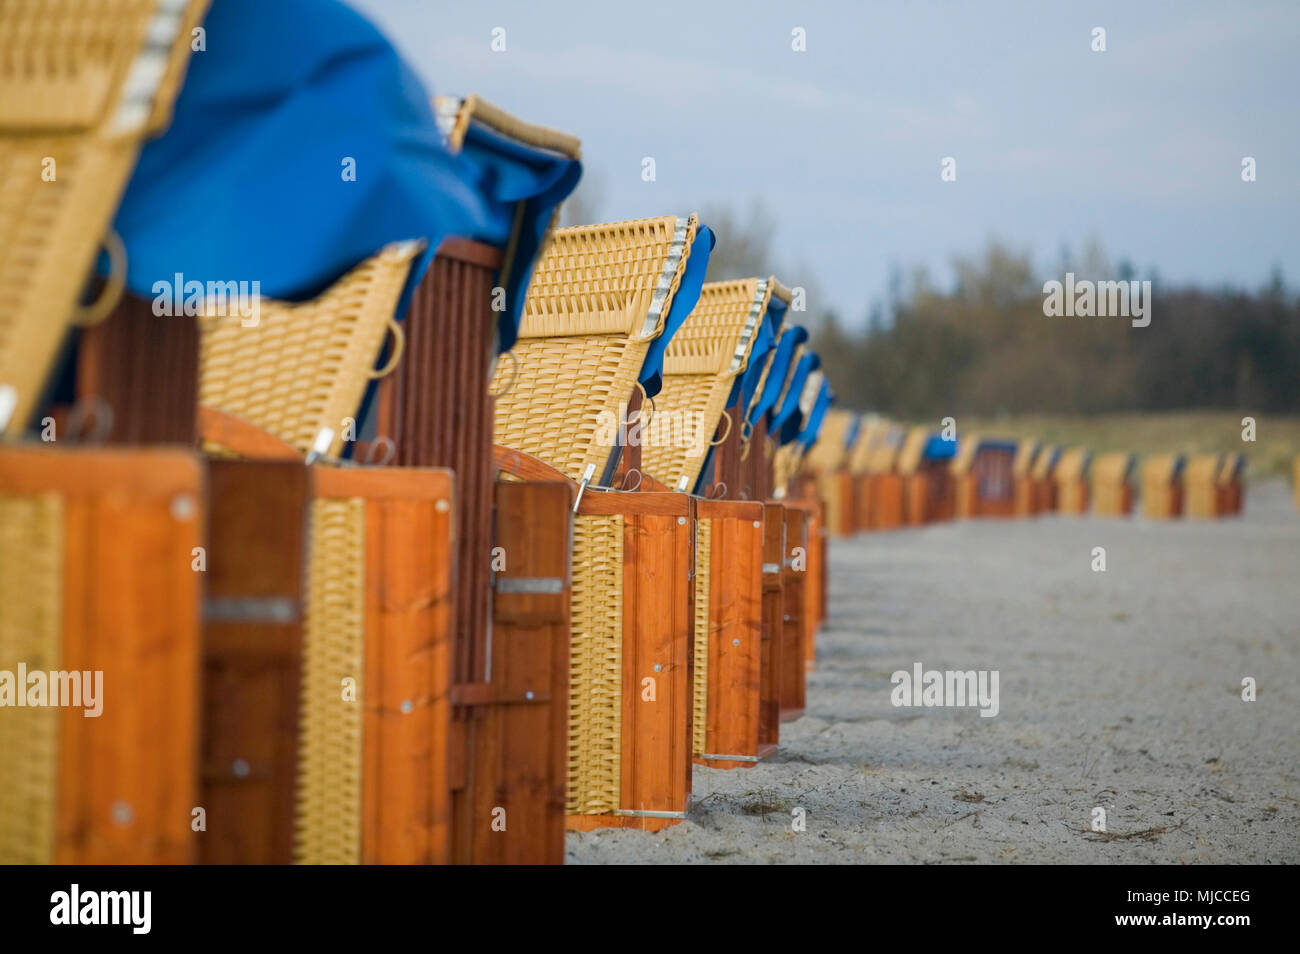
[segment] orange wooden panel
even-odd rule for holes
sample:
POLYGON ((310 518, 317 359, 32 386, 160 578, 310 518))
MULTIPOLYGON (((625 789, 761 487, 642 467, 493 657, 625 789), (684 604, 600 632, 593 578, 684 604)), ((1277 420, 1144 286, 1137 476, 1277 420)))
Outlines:
POLYGON ((0 493, 55 493, 62 497, 64 531, 62 671, 100 672, 100 716, 87 718, 82 706, 60 709, 54 857, 61 864, 181 864, 196 861, 198 842, 190 822, 197 798, 199 615, 202 576, 191 567, 204 525, 204 474, 198 456, 181 450, 67 450, 39 447, 0 448, 0 493))
MULTIPOLYGON (((621 800, 623 811, 685 813, 690 792, 693 685, 693 582, 690 575, 694 557, 693 513, 685 517, 637 510, 624 516, 624 592, 623 695, 621 800), (652 701, 645 692, 647 678, 655 681, 652 701)), ((681 820, 629 815, 623 824, 655 831, 681 820)), ((633 500, 661 497, 678 508, 693 501, 684 494, 635 494, 633 500)), ((595 494, 594 500, 625 495, 595 494)))
POLYGON ((802 714, 806 704, 806 652, 804 646, 805 633, 803 615, 805 611, 806 595, 805 570, 794 569, 792 555, 798 547, 806 553, 805 547, 807 519, 805 513, 795 505, 789 503, 785 510, 785 549, 782 570, 783 608, 781 640, 781 667, 780 710, 782 719, 792 719, 802 714))
POLYGON ((211 864, 289 864, 293 857, 294 797, 300 700, 302 603, 308 470, 299 462, 214 460, 209 463, 208 596, 210 610, 204 623, 203 667, 202 802, 207 811, 207 831, 200 836, 202 861, 211 864))
POLYGON ((465 786, 454 795, 455 838, 453 856, 456 863, 505 864, 562 864, 564 860, 565 792, 567 757, 570 582, 571 485, 567 483, 498 483, 495 487, 495 546, 502 547, 506 568, 498 572, 494 597, 489 682, 484 683, 483 702, 462 707, 468 747, 465 786), (556 592, 515 592, 501 581, 517 580, 556 581, 556 592))
POLYGON ((712 520, 709 609, 706 755, 740 755, 743 759, 698 759, 701 763, 717 768, 750 767, 759 756, 762 644, 762 570, 764 533, 762 504, 701 500, 698 505, 698 518, 712 520))

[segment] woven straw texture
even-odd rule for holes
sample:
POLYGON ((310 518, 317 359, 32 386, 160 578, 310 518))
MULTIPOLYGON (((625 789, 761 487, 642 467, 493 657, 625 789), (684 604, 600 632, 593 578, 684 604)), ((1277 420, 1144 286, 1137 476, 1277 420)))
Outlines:
POLYGON ((884 441, 888 431, 888 423, 881 418, 873 418, 863 423, 859 436, 849 455, 849 470, 856 476, 868 473, 872 457, 884 441))
POLYGON ((303 635, 302 691, 294 848, 295 862, 306 864, 356 864, 361 858, 361 825, 364 644, 365 540, 364 503, 363 499, 315 499, 311 505, 308 592, 303 635), (343 700, 343 679, 355 679, 355 701, 343 700))
POLYGON ((1037 441, 1023 439, 1018 442, 1012 469, 1014 477, 1026 477, 1030 475, 1030 471, 1033 464, 1038 447, 1037 441))
POLYGON ((712 519, 697 520, 696 535, 694 621, 694 668, 692 742, 694 756, 704 755, 707 735, 709 646, 714 638, 710 631, 711 612, 710 601, 712 519))
POLYGON ((1229 452, 1224 454, 1219 470, 1216 476, 1216 483, 1220 486, 1225 486, 1230 484, 1235 480, 1239 479, 1240 470, 1243 465, 1243 455, 1239 452, 1229 452))
POLYGON ((1193 517, 1212 517, 1217 515, 1215 487, 1220 465, 1219 454, 1198 454, 1189 458, 1185 471, 1186 515, 1193 517))
POLYGON ((1134 458, 1132 454, 1124 452, 1113 452, 1097 455, 1090 468, 1090 480, 1095 512, 1100 515, 1119 515, 1124 512, 1125 492, 1131 480, 1132 466, 1134 458))
MULTIPOLYGON (((329 453, 337 457, 343 445, 346 420, 356 415, 384 341, 418 244, 397 242, 354 268, 317 299, 296 304, 263 299, 258 324, 245 328, 239 316, 204 319, 201 324, 199 403, 229 413, 294 446, 304 454, 311 449, 322 427, 335 432, 329 453)), ((219 454, 227 449, 208 443, 205 449, 219 454)))
POLYGON ((29 417, 75 311, 84 280, 111 221, 145 135, 166 123, 188 59, 190 30, 208 4, 205 0, 193 0, 174 13, 159 12, 155 0, 6 0, 0 4, 0 179, 5 185, 0 191, 0 383, 15 388, 19 400, 7 430, 17 433, 29 417))
POLYGON ((610 814, 620 808, 623 614, 623 516, 578 516, 574 518, 571 606, 572 645, 570 657, 569 764, 566 801, 568 814, 610 814))
POLYGON ((846 440, 855 416, 849 411, 837 410, 829 410, 826 414, 816 442, 806 455, 806 468, 817 475, 836 471, 847 465, 849 455, 846 440))
POLYGON ((778 489, 787 488, 790 482, 798 471, 800 459, 797 448, 798 444, 790 443, 777 449, 773 456, 772 462, 774 481, 773 486, 778 489))
POLYGON ((575 479, 581 479, 588 464, 595 464, 599 480, 611 455, 650 342, 659 335, 686 266, 697 225, 694 214, 686 222, 681 244, 674 241, 679 221, 673 217, 558 229, 534 271, 512 360, 499 362, 492 387, 497 397, 494 442, 535 455, 575 479), (659 309, 656 325, 646 328, 653 306, 659 309))
MULTIPOLYGON (((31 670, 59 670, 62 627, 63 512, 61 499, 54 495, 34 496, 0 496, 0 622, 0 669, 14 672, 21 661, 31 670)), ((53 707, 6 708, 0 711, 0 864, 46 864, 53 861, 56 787, 58 772, 58 709, 53 707)))
POLYGON ((642 469, 670 487, 686 476, 688 487, 694 487, 719 424, 735 378, 745 370, 755 338, 754 332, 765 311, 770 294, 767 281, 755 278, 704 284, 699 302, 666 348, 663 387, 655 399, 655 411, 643 434, 642 469))
POLYGON ((1041 445, 1035 457, 1031 470, 1032 477, 1037 480, 1045 480, 1051 476, 1054 464, 1054 459, 1057 455, 1058 447, 1054 445, 1041 445))
POLYGON ((926 427, 914 427, 908 433, 897 460, 896 465, 898 473, 905 475, 913 475, 919 469, 926 446, 929 440, 930 432, 926 427))

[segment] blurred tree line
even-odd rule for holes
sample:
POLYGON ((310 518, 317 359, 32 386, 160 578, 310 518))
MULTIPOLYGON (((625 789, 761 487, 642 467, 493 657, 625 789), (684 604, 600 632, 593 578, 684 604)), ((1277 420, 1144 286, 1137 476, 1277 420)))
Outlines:
POLYGON ((1112 269, 1094 244, 1080 260, 1067 259, 1050 276, 1037 275, 1029 260, 994 243, 978 258, 957 260, 955 285, 947 292, 936 288, 922 271, 903 281, 888 309, 877 304, 861 329, 848 329, 833 312, 823 312, 813 324, 813 342, 843 406, 914 418, 947 414, 1090 413, 1187 409, 1237 409, 1279 413, 1300 413, 1300 299, 1286 288, 1279 273, 1259 292, 1170 287, 1154 275, 1139 276, 1124 262, 1112 269), (1074 271, 1077 280, 1152 280, 1151 324, 1139 329, 1121 317, 1044 317, 1042 284, 1047 279, 1063 280, 1066 271, 1074 271))
MULTIPOLYGON (((1092 413, 1208 409, 1300 414, 1300 297, 1286 287, 1279 273, 1261 290, 1172 288, 1154 274, 1139 274, 1129 262, 1112 263, 1095 240, 1076 255, 1064 248, 1050 274, 1039 274, 1029 257, 993 241, 979 255, 955 259, 953 287, 940 290, 924 270, 894 274, 888 302, 872 304, 865 321, 849 327, 836 312, 823 308, 811 267, 774 262, 771 239, 778 224, 760 201, 740 212, 728 205, 703 206, 699 217, 719 235, 706 280, 770 274, 806 288, 810 313, 791 317, 812 330, 812 341, 842 407, 876 411, 910 419, 962 414, 1092 413), (1046 317, 1043 312, 1043 281, 1062 281, 1069 270, 1079 279, 1152 281, 1151 324, 1141 329, 1118 317, 1046 317)), ((565 223, 602 221, 603 187, 584 178, 565 223)))

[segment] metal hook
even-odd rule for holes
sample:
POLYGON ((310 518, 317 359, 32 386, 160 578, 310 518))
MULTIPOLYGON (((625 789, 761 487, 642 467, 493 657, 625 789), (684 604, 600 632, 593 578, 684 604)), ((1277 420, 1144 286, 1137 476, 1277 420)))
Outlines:
POLYGON ((372 466, 386 466, 395 458, 396 449, 395 441, 384 435, 380 435, 369 444, 364 464, 372 466), (377 449, 382 446, 386 447, 387 451, 386 455, 382 461, 376 461, 377 449))
POLYGON ((68 414, 66 425, 70 438, 85 443, 101 443, 109 437, 112 431, 114 416, 113 409, 105 399, 96 394, 79 399, 68 414), (95 430, 83 433, 86 415, 90 411, 95 430))

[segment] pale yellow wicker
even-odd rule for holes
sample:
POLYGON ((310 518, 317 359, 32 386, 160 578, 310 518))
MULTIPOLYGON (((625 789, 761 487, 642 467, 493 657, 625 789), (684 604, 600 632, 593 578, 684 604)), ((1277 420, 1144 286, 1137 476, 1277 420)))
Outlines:
POLYGON ((1040 443, 1035 440, 1029 439, 1022 439, 1017 442, 1017 447, 1013 462, 1013 477, 1029 477, 1040 443))
POLYGON ((906 432, 897 424, 884 424, 878 438, 868 455, 866 463, 866 472, 871 475, 881 475, 895 473, 901 451, 906 438, 906 432))
POLYGON ((1060 448, 1056 445, 1043 444, 1035 455, 1031 470, 1031 476, 1037 480, 1046 480, 1052 476, 1054 467, 1059 465, 1059 459, 1057 453, 1060 448))
POLYGON ((754 278, 704 284, 699 301, 665 351, 663 388, 655 398, 654 414, 642 434, 642 470, 673 488, 685 477, 688 489, 695 485, 717 428, 739 426, 735 420, 720 425, 725 405, 736 377, 746 369, 757 329, 766 310, 770 293, 767 279, 754 278))
POLYGON ((908 433, 897 460, 896 465, 898 473, 904 475, 912 475, 916 473, 921 464, 925 448, 929 440, 930 430, 924 427, 914 427, 908 433))
MULTIPOLYGON (((60 668, 64 528, 61 497, 53 495, 0 496, 0 671, 15 673, 20 662, 30 670, 56 670, 60 668)), ((6 707, 0 710, 0 864, 47 864, 53 861, 55 838, 55 799, 58 771, 58 709, 53 707, 6 707)))
POLYGON ((697 521, 694 593, 694 667, 692 740, 694 756, 701 757, 706 751, 708 703, 709 649, 713 637, 710 631, 711 554, 712 520, 705 518, 697 521))
POLYGON ((851 473, 855 476, 867 474, 872 456, 884 440, 888 432, 888 422, 883 418, 873 415, 864 420, 857 440, 850 452, 848 466, 851 473))
POLYGON ((574 517, 571 613, 569 766, 566 801, 568 814, 613 814, 620 807, 621 765, 624 529, 622 516, 580 516, 574 517))
MULTIPOLYGON (((306 453, 312 449, 323 429, 333 432, 328 455, 339 456, 350 422, 356 415, 369 380, 378 375, 373 368, 390 330, 394 338, 392 356, 381 374, 401 358, 401 331, 392 318, 413 259, 422 246, 416 241, 393 244, 351 270, 320 296, 302 304, 263 299, 256 324, 237 315, 202 319, 200 354, 200 404, 238 417, 306 453)), ((219 453, 226 449, 207 443, 204 449, 219 453)))
POLYGON ((1099 515, 1111 516, 1123 514, 1124 509, 1126 490, 1131 483, 1134 460, 1134 454, 1123 452, 1109 452, 1097 456, 1090 467, 1090 480, 1095 512, 1099 515))
POLYGON ((978 434, 971 434, 963 436, 959 441, 957 452, 950 465, 950 472, 957 477, 967 476, 970 472, 982 439, 978 434))
POLYGON ((1215 490, 1217 477, 1221 466, 1219 455, 1212 453, 1192 455, 1187 462, 1184 476, 1185 488, 1185 512, 1187 516, 1198 518, 1212 518, 1218 515, 1215 490))
POLYGON ((790 482, 799 470, 800 457, 797 443, 793 442, 779 447, 774 453, 772 463, 774 492, 778 498, 785 496, 790 482))
POLYGON ((100 243, 105 237, 144 138, 166 125, 190 52, 190 32, 207 7, 207 0, 8 0, 0 4, 0 188, 0 387, 11 394, 12 409, 0 430, 16 433, 25 427, 71 321, 102 318, 120 291, 125 262, 116 261, 108 299, 78 318, 78 299, 100 243))
POLYGON ((314 499, 311 504, 308 580, 304 623, 300 727, 294 849, 294 862, 308 864, 356 864, 361 856, 362 750, 364 683, 365 504, 362 499, 314 499), (353 696, 345 698, 345 680, 352 680, 353 696))
POLYGON ((1229 452, 1224 454, 1220 467, 1216 476, 1216 483, 1220 486, 1226 486, 1239 477, 1243 456, 1240 452, 1229 452))
POLYGON ((495 443, 534 455, 577 480, 591 463, 598 482, 612 477, 616 440, 651 341, 659 335, 683 274, 698 225, 695 215, 559 229, 534 271, 512 362, 502 362, 494 376, 493 390, 496 394, 495 443))

